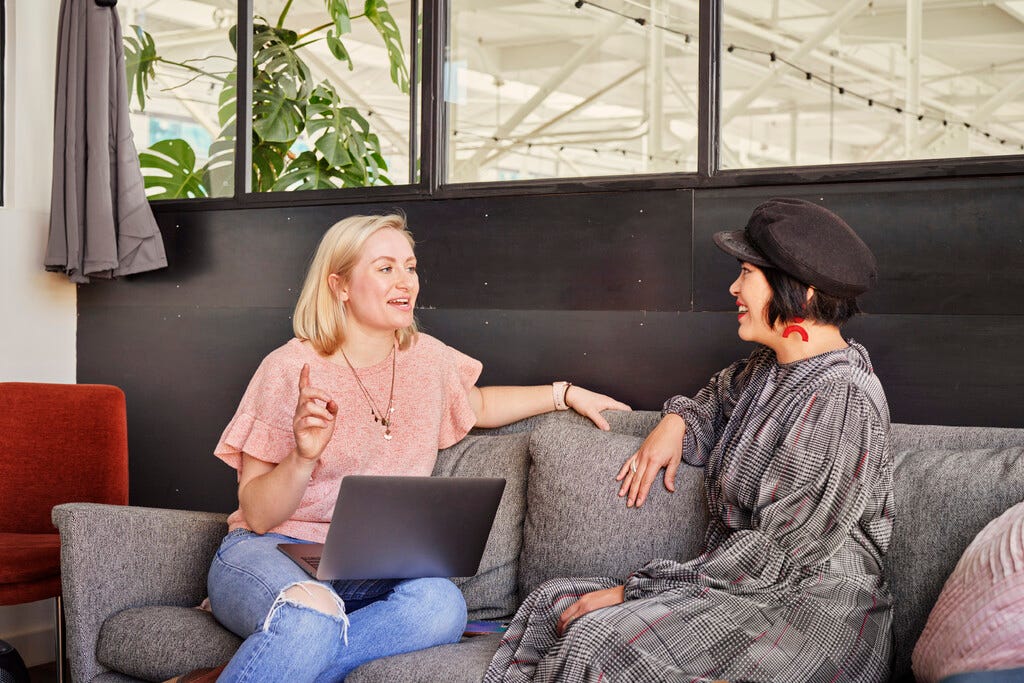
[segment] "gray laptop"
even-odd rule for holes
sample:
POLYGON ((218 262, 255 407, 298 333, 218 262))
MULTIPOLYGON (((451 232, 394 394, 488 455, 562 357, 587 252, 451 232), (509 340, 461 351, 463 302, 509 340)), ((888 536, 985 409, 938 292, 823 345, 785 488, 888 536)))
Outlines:
POLYGON ((343 478, 325 544, 278 544, 278 548, 318 580, 360 579, 395 579, 470 576, 476 574, 505 485, 504 478, 426 477, 349 475, 343 478))

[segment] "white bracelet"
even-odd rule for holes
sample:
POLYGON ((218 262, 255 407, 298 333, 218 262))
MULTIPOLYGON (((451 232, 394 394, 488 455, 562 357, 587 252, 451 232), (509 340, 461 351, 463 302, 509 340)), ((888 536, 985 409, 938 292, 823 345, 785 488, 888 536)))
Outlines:
POLYGON ((572 386, 572 382, 562 381, 557 381, 552 383, 552 393, 555 410, 560 411, 564 411, 569 409, 569 405, 566 403, 565 399, 568 389, 572 386))

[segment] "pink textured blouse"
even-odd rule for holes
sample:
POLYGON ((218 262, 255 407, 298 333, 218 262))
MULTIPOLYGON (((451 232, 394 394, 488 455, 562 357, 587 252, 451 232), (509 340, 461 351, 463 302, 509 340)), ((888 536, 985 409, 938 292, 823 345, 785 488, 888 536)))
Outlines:
MULTIPOLYGON (((483 370, 480 362, 421 332, 412 347, 397 352, 391 439, 385 440, 383 427, 374 420, 369 406, 350 369, 321 357, 311 346, 294 338, 268 355, 260 365, 213 453, 241 474, 243 452, 270 463, 280 463, 295 447, 292 423, 298 396, 298 379, 303 364, 310 364, 310 384, 329 393, 340 406, 335 431, 317 465, 299 505, 290 519, 270 531, 317 542, 324 542, 342 478, 349 474, 428 476, 432 471, 438 450, 456 443, 472 428, 476 419, 467 395, 483 370)), ((392 356, 373 366, 357 369, 359 377, 381 411, 387 410, 392 371, 392 356)), ((240 509, 229 515, 229 530, 249 528, 240 509)))
POLYGON ((1024 666, 1024 501, 1010 508, 980 531, 961 557, 932 610, 925 628, 916 644, 912 657, 914 675, 919 681, 930 683, 955 673, 996 669, 1008 669, 1024 666))

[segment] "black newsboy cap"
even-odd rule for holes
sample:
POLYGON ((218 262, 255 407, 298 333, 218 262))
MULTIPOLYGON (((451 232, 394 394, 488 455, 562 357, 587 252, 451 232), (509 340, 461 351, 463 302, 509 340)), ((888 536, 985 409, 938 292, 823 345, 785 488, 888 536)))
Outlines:
POLYGON ((842 298, 853 298, 872 288, 877 277, 876 260, 870 249, 843 219, 822 206, 802 200, 789 198, 774 198, 756 206, 744 230, 717 232, 713 237, 717 246, 727 253, 739 259, 759 266, 776 268, 827 294, 842 298))

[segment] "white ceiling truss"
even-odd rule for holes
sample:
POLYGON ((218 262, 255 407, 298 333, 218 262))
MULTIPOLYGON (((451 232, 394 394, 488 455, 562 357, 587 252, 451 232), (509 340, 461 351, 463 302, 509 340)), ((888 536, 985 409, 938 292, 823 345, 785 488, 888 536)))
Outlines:
MULTIPOLYGON (((724 0, 721 99, 721 159, 727 169, 1012 154, 1024 152, 1024 0, 724 0)), ((446 66, 451 182, 696 170, 699 0, 596 0, 575 8, 574 0, 452 0, 449 62, 446 66)), ((330 78, 348 104, 369 112, 390 161, 407 166, 409 100, 390 83, 386 52, 374 29, 358 17, 346 42, 357 68, 350 72, 320 44, 306 50, 306 60, 318 78, 330 78)), ((161 55, 179 61, 216 55, 232 57, 225 30, 234 22, 234 0, 121 0, 118 7, 124 23, 140 22, 153 36, 161 55)), ((196 121, 208 131, 216 120, 216 89, 201 79, 187 86, 155 94, 150 113, 196 121)), ((325 22, 324 0, 294 0, 285 25, 302 32, 325 22)), ((273 21, 286 0, 255 0, 256 13, 273 21)), ((389 2, 407 42, 409 0, 389 2)), ((159 85, 179 84, 192 75, 161 65, 159 85)))

